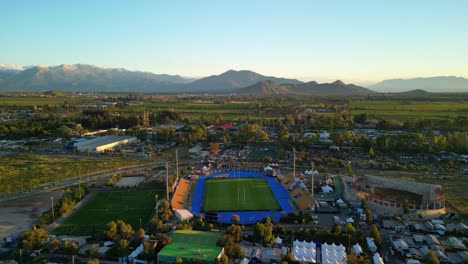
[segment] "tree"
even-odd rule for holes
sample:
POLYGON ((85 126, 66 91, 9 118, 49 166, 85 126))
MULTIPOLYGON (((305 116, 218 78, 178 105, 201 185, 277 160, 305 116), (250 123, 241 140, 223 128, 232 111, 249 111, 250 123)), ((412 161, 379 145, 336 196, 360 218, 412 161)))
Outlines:
POLYGON ((375 153, 372 147, 369 149, 369 154, 370 158, 375 158, 375 153))
POLYGON ((336 224, 332 227, 331 232, 332 233, 337 235, 341 233, 341 226, 340 224, 336 224))
POLYGON ((129 252, 129 244, 128 240, 122 239, 118 241, 116 246, 112 249, 112 255, 120 257, 127 256, 128 256, 129 252))
POLYGON ((219 264, 228 264, 229 262, 229 258, 225 255, 222 256, 218 259, 216 263, 219 264))
POLYGON ((211 157, 212 157, 217 154, 217 153, 219 149, 219 144, 217 143, 211 143, 210 146, 210 153, 211 157))
POLYGON ((429 250, 423 261, 424 264, 439 264, 440 262, 435 253, 433 250, 429 250))
POLYGON ((109 222, 106 226, 106 230, 104 232, 105 236, 109 239, 114 240, 118 240, 123 239, 128 240, 133 236, 134 232, 133 228, 130 224, 126 224, 125 222, 121 220, 117 220, 117 222, 113 221, 109 222))
POLYGON ((140 228, 138 231, 136 236, 138 240, 143 240, 145 237, 145 232, 143 228, 140 228))
POLYGON ((107 222, 106 229, 104 232, 105 236, 109 239, 113 240, 116 236, 118 231, 116 222, 112 221, 108 223, 107 222))
POLYGON ((346 226, 346 230, 348 235, 351 235, 355 233, 356 232, 356 228, 350 223, 349 222, 346 226))
POLYGON ((235 224, 237 224, 240 220, 240 216, 236 214, 232 214, 231 218, 231 222, 235 224))
POLYGON ((371 234, 374 239, 375 242, 378 247, 380 247, 382 242, 382 239, 379 231, 376 225, 377 224, 372 224, 371 229, 371 234))
POLYGON ((88 252, 89 254, 89 256, 94 257, 98 257, 99 251, 99 247, 98 245, 95 245, 91 246, 88 252))
POLYGON ((348 162, 347 167, 347 172, 349 176, 353 176, 354 175, 353 170, 350 162, 349 164, 348 162))
POLYGON ((143 243, 143 249, 144 247, 143 254, 146 260, 155 260, 156 258, 156 252, 152 246, 151 242, 145 241, 143 243))
POLYGON ((42 243, 44 241, 48 238, 48 236, 47 232, 43 229, 33 229, 26 231, 22 236, 20 240, 20 247, 27 250, 31 251, 38 248, 42 243))
POLYGON ((64 246, 63 244, 63 249, 66 253, 71 254, 77 254, 79 246, 73 241, 65 241, 64 246))

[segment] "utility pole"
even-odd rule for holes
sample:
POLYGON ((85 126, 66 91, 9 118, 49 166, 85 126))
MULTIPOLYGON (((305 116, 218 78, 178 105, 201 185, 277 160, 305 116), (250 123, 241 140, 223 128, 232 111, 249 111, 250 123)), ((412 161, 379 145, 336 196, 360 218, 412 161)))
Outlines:
POLYGON ((81 200, 82 199, 81 186, 81 180, 80 178, 78 182, 79 184, 79 199, 81 200))
POLYGON ((55 222, 54 213, 54 204, 53 199, 54 201, 53 196, 51 196, 51 202, 52 214, 53 222, 55 222))
POLYGON ((295 179, 296 175, 296 167, 295 160, 296 158, 295 153, 296 151, 294 147, 293 149, 293 176, 295 179))
POLYGON ((176 153, 175 151, 176 157, 176 175, 177 179, 179 178, 179 174, 178 163, 178 148, 176 148, 176 153))
POLYGON ((169 175, 168 170, 169 165, 167 161, 166 163, 166 197, 168 202, 169 200, 169 192, 168 179, 169 175))
POLYGON ((311 168, 312 172, 311 181, 311 189, 312 199, 314 196, 314 185, 315 181, 314 183, 315 178, 314 165, 313 161, 311 161, 311 168))

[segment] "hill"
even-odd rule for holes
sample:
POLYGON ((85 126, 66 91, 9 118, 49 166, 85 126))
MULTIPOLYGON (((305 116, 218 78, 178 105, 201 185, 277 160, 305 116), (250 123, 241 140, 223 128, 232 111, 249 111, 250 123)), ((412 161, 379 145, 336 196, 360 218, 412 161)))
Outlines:
POLYGON ((332 83, 324 83, 320 84, 314 81, 298 85, 292 90, 300 94, 317 95, 322 95, 320 96, 329 95, 341 95, 345 96, 356 95, 364 95, 375 92, 371 90, 360 86, 352 84, 346 84, 339 80, 332 83))
POLYGON ((395 79, 385 80, 376 84, 369 86, 370 89, 381 92, 400 92, 409 91, 413 90, 420 89, 424 90, 428 92, 468 92, 468 79, 460 77, 450 76, 440 76, 438 77, 419 78, 407 79, 395 79))
POLYGON ((261 81, 253 85, 239 89, 237 93, 241 94, 264 95, 289 94, 315 95, 319 96, 334 95, 348 96, 353 95, 363 95, 371 93, 375 92, 370 90, 369 89, 351 84, 346 84, 341 81, 336 81, 332 83, 324 83, 320 84, 314 81, 306 83, 294 84, 285 84, 279 85, 272 81, 261 81))
POLYGON ((241 88, 237 91, 238 94, 242 94, 263 95, 272 95, 285 94, 289 94, 293 93, 289 90, 289 87, 283 85, 279 85, 272 81, 268 80, 264 81, 261 81, 253 85, 247 87, 241 88))
POLYGON ((291 79, 281 78, 270 76, 266 76, 256 73, 252 71, 244 70, 238 71, 230 70, 219 75, 214 75, 197 80, 189 84, 184 85, 184 90, 192 92, 210 92, 227 93, 236 91, 241 88, 253 85, 261 81, 265 81, 267 80, 272 81, 278 84, 299 84, 303 82, 295 79, 291 79))

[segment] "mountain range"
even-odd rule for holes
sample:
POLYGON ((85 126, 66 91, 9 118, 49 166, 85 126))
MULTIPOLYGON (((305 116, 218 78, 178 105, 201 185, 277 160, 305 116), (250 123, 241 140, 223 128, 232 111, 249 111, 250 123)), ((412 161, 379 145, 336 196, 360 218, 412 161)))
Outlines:
POLYGON ((419 78, 405 79, 391 79, 380 82, 373 85, 367 86, 372 90, 380 92, 402 92, 414 90, 423 90, 427 92, 468 92, 468 79, 460 77, 450 76, 438 76, 436 77, 419 78))
POLYGON ((239 89, 238 94, 267 95, 287 94, 306 95, 319 95, 323 96, 330 95, 363 95, 370 94, 375 92, 366 88, 350 84, 346 84, 339 80, 332 83, 324 83, 320 84, 314 81, 303 83, 299 83, 293 84, 289 83, 285 84, 278 84, 271 80, 261 81, 253 85, 239 89))
POLYGON ((132 71, 120 68, 103 68, 85 64, 50 66, 22 66, 6 64, 0 64, 0 91, 20 92, 25 91, 38 92, 52 90, 59 90, 73 92, 138 92, 171 93, 231 93, 264 95, 283 94, 332 95, 366 95, 375 91, 386 92, 396 92, 420 89, 428 91, 468 91, 468 79, 456 77, 445 77, 421 78, 405 80, 401 79, 387 80, 368 87, 373 90, 359 86, 336 81, 331 83, 303 82, 299 80, 270 76, 265 76, 252 71, 244 70, 237 71, 230 70, 221 74, 198 79, 186 78, 178 75, 156 74, 150 72, 132 71))
POLYGON ((77 64, 75 65, 64 65, 47 67, 43 66, 36 66, 23 69, 19 66, 6 67, 0 68, 0 90, 7 91, 29 91, 38 92, 50 90, 58 90, 74 92, 154 92, 177 93, 227 93, 260 94, 264 95, 271 94, 337 94, 348 95, 361 94, 372 91, 362 87, 345 84, 339 81, 329 84, 319 84, 315 82, 304 83, 298 80, 271 76, 265 76, 251 71, 243 70, 239 71, 231 70, 218 75, 214 75, 196 80, 185 78, 178 75, 156 74, 148 72, 130 71, 123 69, 107 69, 85 64, 77 64), (257 85, 264 88, 257 89, 257 85))

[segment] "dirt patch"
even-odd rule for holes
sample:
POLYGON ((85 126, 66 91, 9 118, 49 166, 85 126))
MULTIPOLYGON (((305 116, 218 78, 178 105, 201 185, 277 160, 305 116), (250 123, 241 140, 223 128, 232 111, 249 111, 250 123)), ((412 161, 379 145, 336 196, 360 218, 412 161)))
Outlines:
POLYGON ((58 190, 50 192, 32 195, 31 196, 9 201, 3 202, 0 203, 0 239, 3 240, 3 238, 9 235, 17 236, 23 232, 31 228, 33 224, 37 221, 40 215, 51 207, 51 197, 54 197, 54 204, 63 196, 63 191, 58 190))

